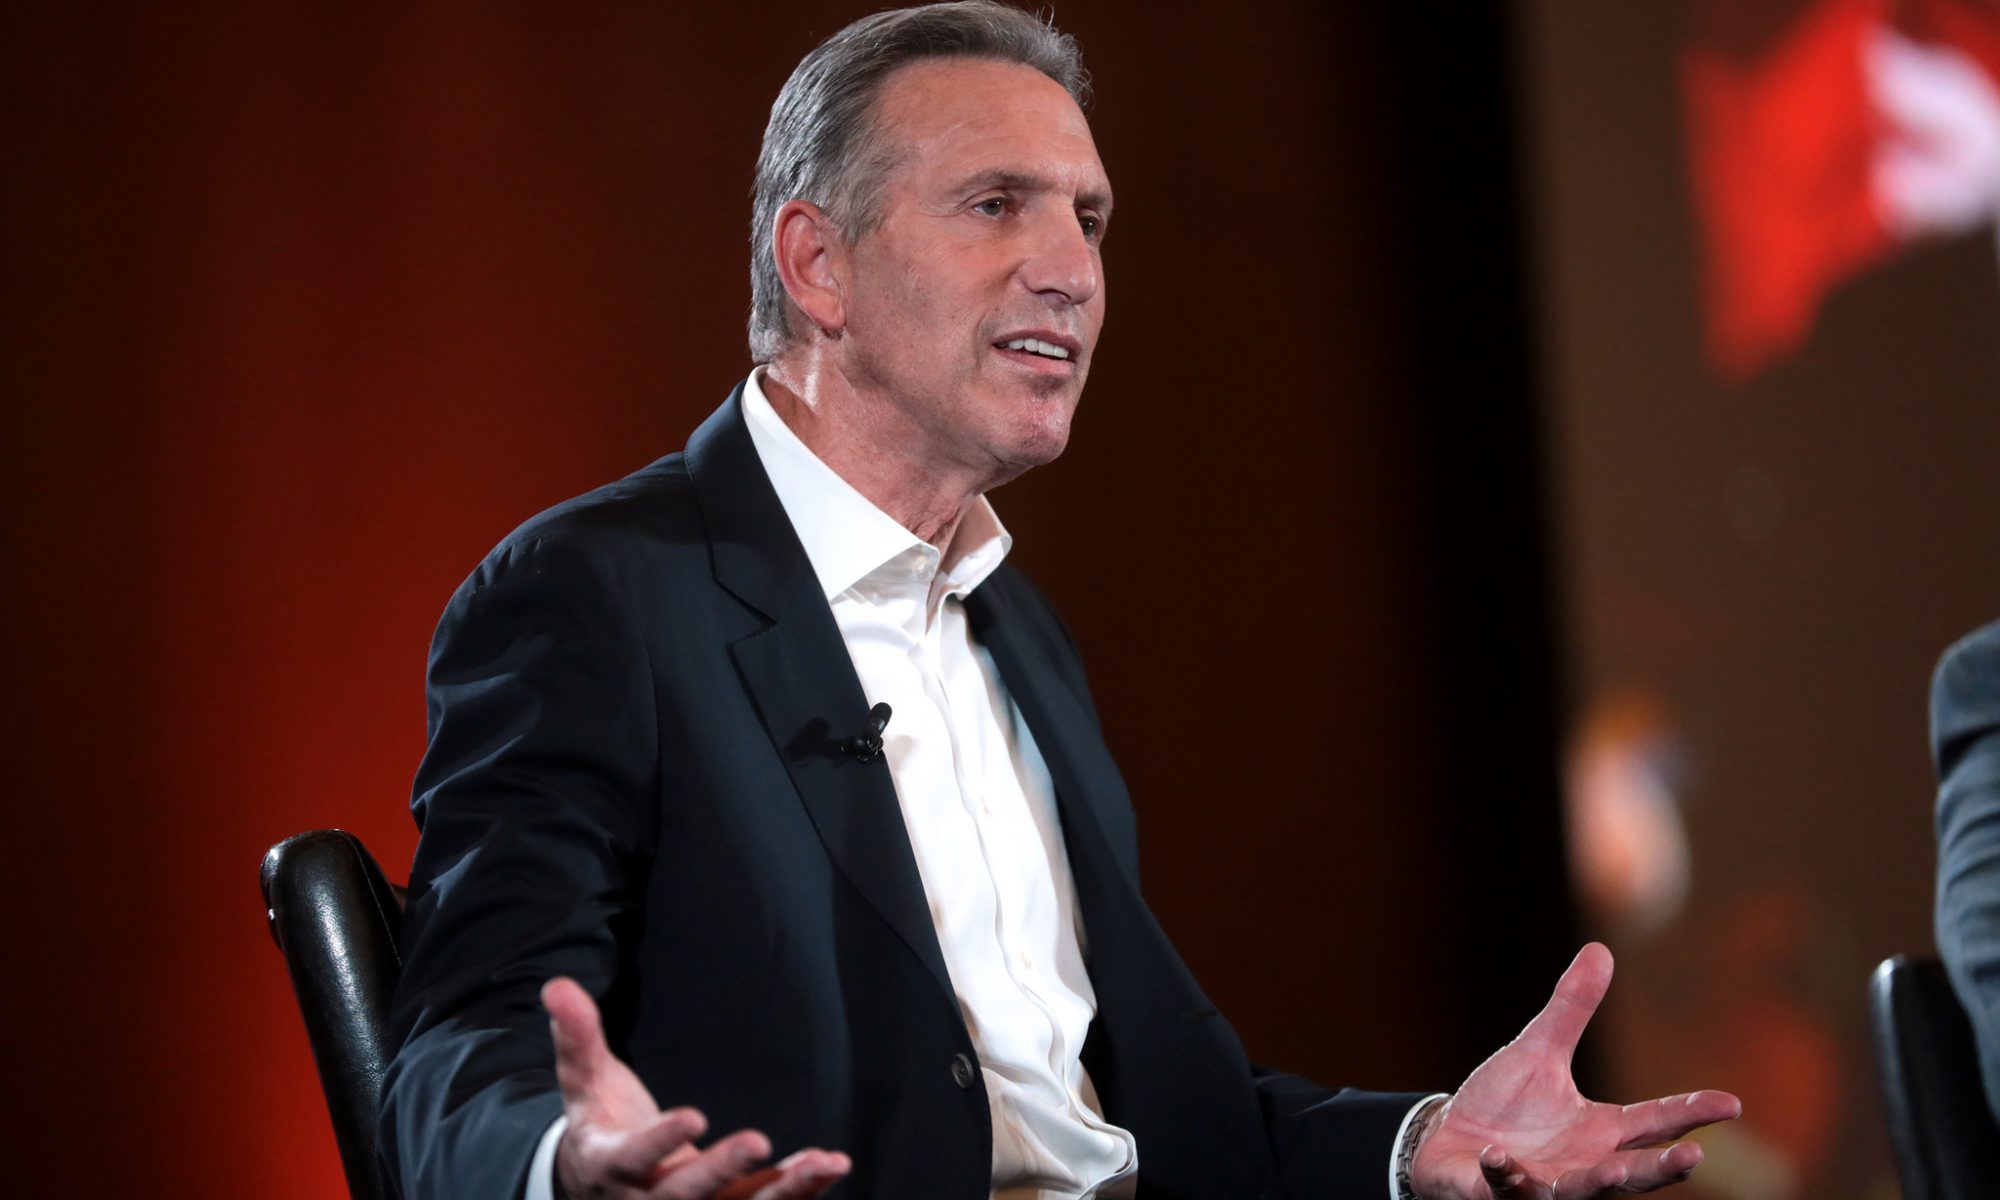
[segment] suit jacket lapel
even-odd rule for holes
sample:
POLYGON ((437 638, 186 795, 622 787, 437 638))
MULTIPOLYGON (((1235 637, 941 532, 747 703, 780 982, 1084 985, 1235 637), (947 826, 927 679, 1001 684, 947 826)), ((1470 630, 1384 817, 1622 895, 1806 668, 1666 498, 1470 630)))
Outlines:
POLYGON ((967 612, 973 635, 993 657, 1009 696, 1020 710, 1050 771, 1065 831, 1065 839, 1087 922, 1095 915, 1101 923, 1109 915, 1099 885, 1116 888, 1136 901, 1139 887, 1137 864, 1128 854, 1128 840, 1112 836, 1112 831, 1128 825, 1118 773, 1097 731, 1097 722, 1082 700, 1062 682, 1063 675, 1025 632, 1024 622, 1006 615, 1007 596, 990 584, 1001 582, 997 577, 968 597, 967 612))
POLYGON ((856 889, 898 933, 948 992, 950 983, 886 760, 861 763, 841 751, 839 742, 867 728, 869 706, 816 576, 764 471, 740 412, 741 387, 690 439, 686 461, 708 532, 717 582, 772 622, 764 629, 734 643, 729 649, 767 730, 831 858, 856 889))
MULTIPOLYGON (((1055 783, 1087 944, 1087 963, 1098 1010, 1082 1053, 1108 1117, 1134 1132, 1153 1177, 1212 1181, 1233 1171, 1245 1179, 1268 1160, 1269 1148, 1255 1108, 1225 1100, 1241 1090, 1241 1052, 1225 1024, 1207 1025, 1215 1012, 1159 927, 1140 894, 1129 802, 1087 702, 1064 681, 1075 674, 1051 659, 1053 641, 1033 634, 1034 622, 1011 610, 1025 602, 1014 587, 982 588, 967 603, 974 634, 986 646, 1037 742, 1055 783), (1171 1058, 1172 1048, 1182 1047, 1187 1058, 1171 1058)), ((1196 1185, 1190 1194, 1222 1194, 1223 1188, 1196 1185)))

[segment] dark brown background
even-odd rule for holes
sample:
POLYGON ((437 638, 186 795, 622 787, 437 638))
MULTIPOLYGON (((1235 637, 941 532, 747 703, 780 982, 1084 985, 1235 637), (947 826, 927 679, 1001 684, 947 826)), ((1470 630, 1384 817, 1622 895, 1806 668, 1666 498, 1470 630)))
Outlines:
MULTIPOLYGON (((742 374, 748 181, 765 110, 793 62, 866 5, 248 6, 214 0, 170 6, 35 6, 8 18, 0 90, 8 117, 0 468, 5 507, 9 958, 9 1192, 94 1194, 340 1196, 341 1184, 304 1040, 252 880, 267 845, 311 826, 355 830, 398 875, 413 845, 406 787, 422 746, 421 664, 436 612, 485 548, 532 512, 674 449, 742 374)), ((1448 1087, 1531 1013, 1570 949, 1555 831, 1553 705, 1510 158, 1505 39, 1488 5, 1371 9, 1303 2, 1228 6, 1083 0, 1062 10, 1098 80, 1094 127, 1119 195, 1107 340, 1067 459, 998 496, 1022 561, 1062 605, 1088 655, 1111 739, 1140 803, 1148 888, 1164 923, 1257 1056, 1337 1082, 1448 1087)))
MULTIPOLYGON (((1928 674, 1947 643, 2000 613, 2000 282, 1993 227, 1905 246, 1827 290, 1806 343, 1744 383, 1724 383, 1702 361, 1701 227, 1691 207, 1682 73, 1690 50, 1720 51, 1746 65, 1780 53, 1803 20, 1843 7, 1835 0, 1646 0, 1610 5, 1540 0, 1521 8, 1523 149, 1533 163, 1529 230, 1536 251, 1549 493, 1557 499, 1561 624, 1574 712, 1619 695, 1646 697, 1660 714, 1692 857, 1692 889, 1678 918, 1651 932, 1610 930, 1622 977, 1599 1029, 1612 1088, 1631 1096, 1692 1076, 1733 1086, 1747 1103, 1744 1121, 1708 1142, 1712 1158, 1688 1196, 1868 1200, 1897 1194, 1877 1109, 1864 1002, 1868 972, 1888 954, 1929 952, 1935 864, 1926 720, 1928 674)), ((1804 104, 1790 114, 1794 127, 1840 119, 1804 104)), ((1910 6, 1844 5, 1886 20, 1910 6)))

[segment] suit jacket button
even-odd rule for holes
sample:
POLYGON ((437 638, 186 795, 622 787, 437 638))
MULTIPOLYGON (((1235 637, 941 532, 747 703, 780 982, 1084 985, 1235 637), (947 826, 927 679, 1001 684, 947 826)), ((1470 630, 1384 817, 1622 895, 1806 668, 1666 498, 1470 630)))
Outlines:
POLYGON ((951 1063, 951 1073, 954 1081, 961 1089, 970 1089, 976 1077, 976 1070, 971 1060, 963 1053, 955 1054, 951 1063))

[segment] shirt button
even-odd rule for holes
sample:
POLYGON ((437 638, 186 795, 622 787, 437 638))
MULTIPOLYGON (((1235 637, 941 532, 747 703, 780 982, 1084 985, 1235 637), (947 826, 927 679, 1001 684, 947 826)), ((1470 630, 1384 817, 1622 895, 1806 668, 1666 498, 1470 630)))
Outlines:
POLYGON ((963 1053, 955 1054, 951 1062, 951 1074, 954 1081, 961 1089, 970 1089, 976 1077, 976 1071, 970 1059, 963 1053))

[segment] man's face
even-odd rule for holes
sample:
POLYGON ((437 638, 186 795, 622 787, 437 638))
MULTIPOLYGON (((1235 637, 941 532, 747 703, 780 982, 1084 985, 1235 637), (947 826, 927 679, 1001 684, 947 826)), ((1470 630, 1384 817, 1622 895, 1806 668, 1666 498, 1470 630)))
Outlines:
POLYGON ((1031 67, 977 60, 943 60, 914 64, 894 72, 877 98, 881 146, 894 161, 879 197, 879 223, 848 248, 844 366, 853 385, 882 395, 916 437, 926 461, 991 473, 999 481, 1056 457, 1064 447, 1105 310, 1101 243, 1111 204, 1109 185, 1084 116, 1063 88, 1031 67))

